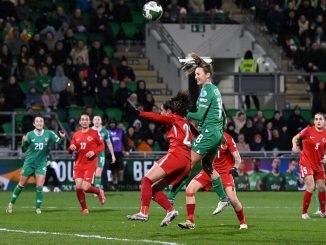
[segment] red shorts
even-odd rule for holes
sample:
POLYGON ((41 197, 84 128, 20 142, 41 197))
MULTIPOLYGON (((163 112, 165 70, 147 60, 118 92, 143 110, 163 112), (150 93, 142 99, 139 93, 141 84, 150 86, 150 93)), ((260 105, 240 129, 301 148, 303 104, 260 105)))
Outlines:
POLYGON ((81 178, 84 181, 92 184, 93 183, 96 170, 97 167, 91 167, 87 168, 75 168, 73 172, 73 176, 74 180, 77 179, 81 178))
POLYGON ((168 153, 163 157, 156 162, 165 172, 168 176, 166 178, 170 185, 175 185, 177 184, 187 176, 190 171, 191 167, 191 163, 190 156, 185 156, 185 154, 168 153))
POLYGON ((300 176, 303 178, 309 175, 313 175, 313 177, 315 180, 320 179, 325 179, 325 172, 324 170, 318 171, 315 170, 308 166, 304 166, 300 164, 299 166, 300 168, 300 176))
MULTIPOLYGON (((200 183, 205 191, 208 191, 212 189, 212 184, 210 176, 203 170, 201 170, 198 175, 197 175, 193 178, 200 183)), ((229 187, 235 187, 233 176, 230 174, 220 174, 222 182, 224 188, 229 187)))

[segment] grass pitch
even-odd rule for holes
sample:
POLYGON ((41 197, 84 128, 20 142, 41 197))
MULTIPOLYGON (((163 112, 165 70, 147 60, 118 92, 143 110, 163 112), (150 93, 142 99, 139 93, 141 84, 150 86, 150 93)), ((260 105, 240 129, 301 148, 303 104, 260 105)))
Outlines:
POLYGON ((139 192, 106 192, 107 202, 103 207, 99 204, 98 200, 91 195, 87 195, 87 201, 90 214, 86 215, 80 215, 80 207, 74 192, 44 193, 44 201, 41 215, 36 215, 34 207, 35 193, 26 191, 21 194, 15 206, 12 214, 5 214, 5 208, 9 201, 11 193, 7 192, 0 192, 0 244, 93 244, 225 244, 325 244, 326 238, 326 220, 313 214, 316 210, 316 205, 314 199, 310 207, 311 220, 301 220, 300 212, 303 193, 297 192, 267 192, 237 193, 245 209, 249 230, 239 231, 239 225, 232 207, 228 207, 224 212, 215 216, 211 214, 216 204, 216 194, 212 192, 206 193, 197 193, 196 220, 196 228, 192 230, 181 230, 176 223, 185 221, 186 217, 184 192, 179 193, 175 203, 176 209, 180 212, 180 216, 176 218, 170 226, 161 228, 160 223, 166 214, 156 203, 152 202, 150 210, 150 218, 148 222, 127 221, 126 215, 135 213, 139 211, 139 192))

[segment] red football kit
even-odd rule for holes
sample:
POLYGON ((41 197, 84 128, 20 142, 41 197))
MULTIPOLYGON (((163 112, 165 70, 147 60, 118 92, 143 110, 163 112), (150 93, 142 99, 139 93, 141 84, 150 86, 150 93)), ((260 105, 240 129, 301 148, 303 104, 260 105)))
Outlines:
POLYGON ((156 162, 167 174, 167 179, 172 186, 178 183, 189 173, 191 166, 191 155, 190 151, 191 147, 191 141, 193 137, 190 126, 187 120, 180 116, 175 114, 167 115, 160 115, 155 113, 149 112, 140 112, 140 116, 166 125, 167 129, 167 135, 169 142, 169 146, 168 153, 156 162))
POLYGON ((300 169, 301 177, 304 177, 308 175, 313 175, 315 179, 325 179, 324 166, 322 162, 325 153, 326 147, 326 130, 319 132, 316 130, 315 126, 308 126, 302 130, 299 134, 299 138, 302 139, 302 150, 300 156, 300 169))
MULTIPOLYGON (((82 178, 86 181, 92 183, 95 172, 98 164, 98 160, 97 155, 105 149, 104 143, 100 138, 98 131, 90 128, 87 132, 83 132, 80 130, 74 133, 72 139, 71 144, 74 144, 76 147, 76 152, 77 152, 75 161, 74 170, 74 179, 78 178, 82 178), (87 158, 86 155, 89 151, 92 151, 96 154, 91 158, 87 158)), ((72 153, 69 146, 68 151, 72 153)))
MULTIPOLYGON (((220 174, 222 182, 224 188, 228 186, 234 187, 234 180, 232 176, 229 172, 234 165, 234 159, 232 153, 238 150, 235 143, 233 139, 230 135, 225 132, 224 133, 225 142, 221 145, 217 155, 214 160, 213 164, 213 168, 220 174)), ((206 191, 210 190, 212 187, 211 179, 209 175, 203 170, 201 170, 199 174, 193 178, 196 180, 201 184, 206 191)))

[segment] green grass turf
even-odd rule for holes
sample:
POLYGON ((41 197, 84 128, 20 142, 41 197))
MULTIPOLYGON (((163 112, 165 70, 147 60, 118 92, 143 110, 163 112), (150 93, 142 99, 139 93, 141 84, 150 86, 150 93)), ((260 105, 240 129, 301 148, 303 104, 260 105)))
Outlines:
POLYGON ((301 220, 300 212, 302 196, 301 192, 281 193, 270 192, 266 193, 239 193, 238 195, 245 208, 249 229, 245 231, 239 231, 239 225, 232 208, 228 207, 224 212, 216 216, 211 214, 216 204, 216 193, 198 193, 197 197, 196 218, 196 230, 181 230, 176 223, 186 220, 186 213, 184 204, 185 198, 184 192, 179 193, 175 205, 181 214, 170 226, 161 228, 159 224, 166 214, 156 203, 152 203, 150 211, 150 220, 146 222, 127 221, 126 215, 138 212, 139 208, 139 192, 106 192, 107 202, 102 208, 96 198, 91 195, 87 195, 88 206, 90 211, 90 215, 81 215, 79 205, 74 192, 56 193, 44 193, 44 202, 41 215, 36 215, 34 209, 34 193, 26 191, 22 193, 14 207, 14 214, 5 214, 5 208, 9 200, 11 193, 7 192, 0 192, 0 244, 102 244, 154 244, 159 241, 181 244, 317 244, 325 244, 326 238, 326 220, 314 215, 316 208, 315 202, 313 199, 310 209, 311 220, 301 220), (75 235, 87 235, 83 237, 75 235), (98 237, 88 237, 93 235, 98 237))

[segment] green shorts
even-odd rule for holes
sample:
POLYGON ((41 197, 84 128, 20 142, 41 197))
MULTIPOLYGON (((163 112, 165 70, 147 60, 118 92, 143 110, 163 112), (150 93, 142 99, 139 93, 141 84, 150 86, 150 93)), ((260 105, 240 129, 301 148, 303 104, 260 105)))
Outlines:
POLYGON ((98 166, 99 168, 103 168, 105 163, 105 154, 106 153, 102 152, 98 154, 98 166))
POLYGON ((206 128, 206 129, 201 130, 201 132, 197 137, 197 138, 193 140, 192 144, 192 148, 191 150, 201 155, 212 154, 217 154, 219 147, 221 144, 223 137, 223 130, 221 129, 210 129, 210 130, 206 128))
POLYGON ((46 164, 45 164, 41 166, 37 166, 37 167, 29 165, 30 164, 26 165, 24 164, 22 168, 21 175, 27 177, 38 175, 41 175, 45 176, 46 174, 46 164))

